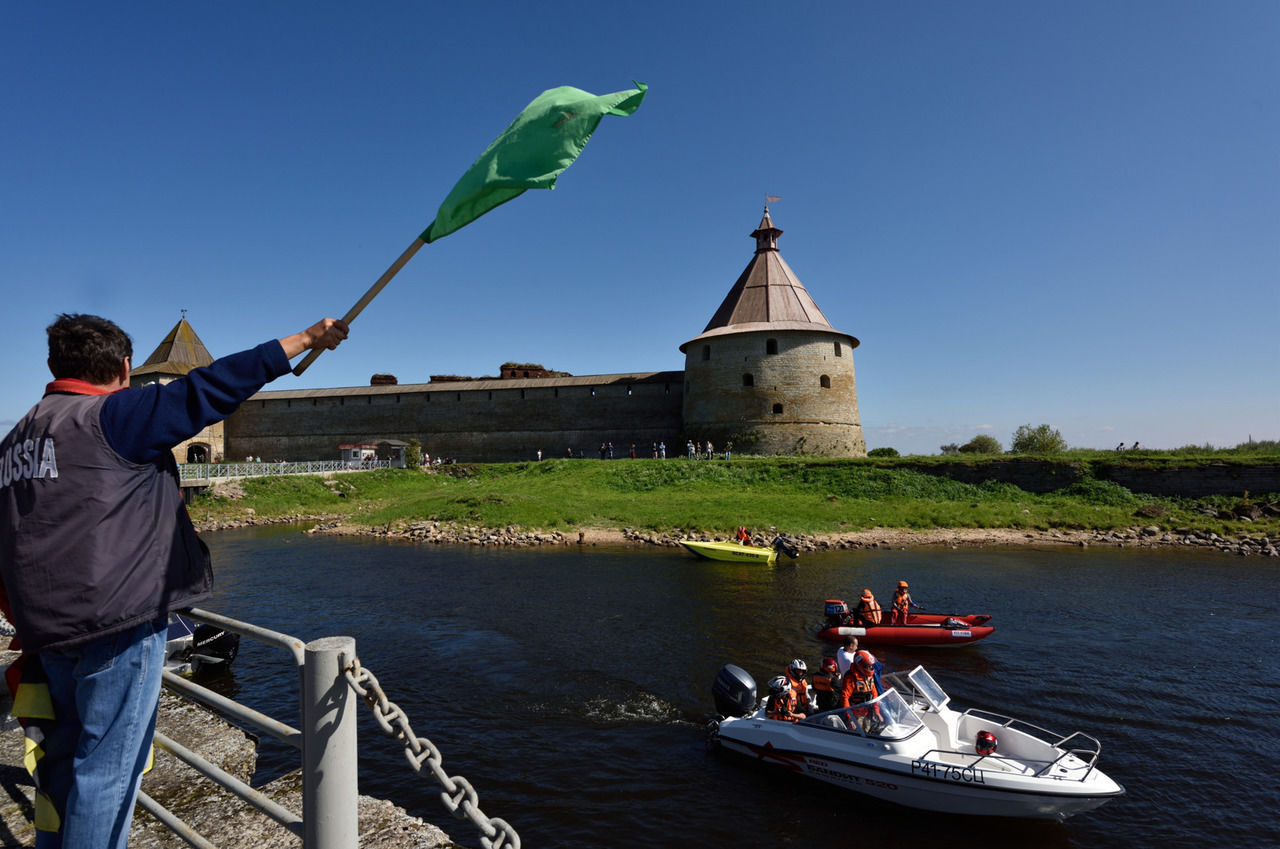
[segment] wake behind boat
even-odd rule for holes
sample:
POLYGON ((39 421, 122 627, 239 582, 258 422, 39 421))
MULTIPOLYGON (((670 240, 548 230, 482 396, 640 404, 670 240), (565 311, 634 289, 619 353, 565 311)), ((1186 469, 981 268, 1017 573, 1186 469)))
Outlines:
POLYGON ((768 719, 765 700, 757 706, 755 681, 740 667, 726 664, 717 675, 712 690, 720 716, 708 726, 714 747, 866 795, 915 808, 946 813, 1060 820, 1095 808, 1124 793, 1124 788, 1095 766, 1102 746, 1094 737, 1078 732, 1063 736, 1006 716, 975 709, 960 712, 950 707, 950 698, 922 667, 883 676, 887 691, 870 702, 811 715, 798 722, 768 719))
POLYGON ((824 626, 816 633, 819 638, 829 642, 839 643, 849 636, 857 637, 860 644, 929 647, 942 647, 968 645, 991 635, 995 629, 987 623, 991 617, 986 614, 942 614, 908 613, 904 624, 875 624, 859 623, 851 614, 846 603, 839 599, 830 599, 825 602, 824 612, 826 619, 824 626))
POLYGON ((755 546, 736 541, 714 541, 680 540, 680 544, 688 550, 702 558, 729 562, 774 564, 780 551, 793 559, 798 558, 798 551, 782 537, 778 536, 774 538, 769 546, 755 546))

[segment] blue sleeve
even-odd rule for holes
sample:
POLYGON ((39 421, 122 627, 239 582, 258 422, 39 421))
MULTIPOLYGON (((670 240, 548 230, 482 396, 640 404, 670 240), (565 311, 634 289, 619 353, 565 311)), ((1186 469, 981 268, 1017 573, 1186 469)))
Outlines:
POLYGON ((265 384, 290 371, 290 363, 278 341, 269 341, 249 350, 221 358, 208 366, 194 369, 185 376, 164 385, 157 383, 143 387, 119 391, 109 397, 102 407, 101 420, 106 438, 113 449, 125 459, 138 463, 150 462, 210 425, 232 415, 241 403, 261 389, 265 384))

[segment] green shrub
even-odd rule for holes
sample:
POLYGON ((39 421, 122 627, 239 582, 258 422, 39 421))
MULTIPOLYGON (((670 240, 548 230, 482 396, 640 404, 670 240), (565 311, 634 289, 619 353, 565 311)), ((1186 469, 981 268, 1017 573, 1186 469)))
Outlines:
POLYGON ((899 457, 900 453, 895 449, 891 447, 881 447, 872 449, 867 452, 867 457, 899 457))
POLYGON ((1015 453, 1040 454, 1053 454, 1065 452, 1068 446, 1065 440, 1058 431, 1047 424, 1042 424, 1034 428, 1027 424, 1019 427, 1013 436, 1010 450, 1015 453))
POLYGON ((1000 442, 990 435, 982 434, 976 436, 967 443, 957 448, 960 453, 995 454, 1000 454, 1003 450, 1000 442))

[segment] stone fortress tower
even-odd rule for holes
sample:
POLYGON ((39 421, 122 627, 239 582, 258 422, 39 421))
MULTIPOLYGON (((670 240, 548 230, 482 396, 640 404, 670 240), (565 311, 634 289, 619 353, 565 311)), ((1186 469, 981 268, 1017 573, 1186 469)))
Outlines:
POLYGON ((865 457, 866 447, 859 416, 852 350, 860 344, 857 338, 834 329, 778 251, 777 239, 784 232, 774 226, 766 206, 759 226, 751 235, 756 241, 755 254, 701 334, 679 347, 685 355, 682 430, 693 441, 711 440, 718 449, 731 440, 736 450, 759 454, 802 454, 838 457, 865 457))
MULTIPOLYGON (((138 387, 158 382, 166 384, 196 368, 212 364, 213 358, 190 324, 186 321, 185 314, 145 362, 131 372, 130 387, 138 387)), ((222 460, 224 453, 224 423, 219 421, 173 449, 174 459, 180 463, 207 463, 222 460)))

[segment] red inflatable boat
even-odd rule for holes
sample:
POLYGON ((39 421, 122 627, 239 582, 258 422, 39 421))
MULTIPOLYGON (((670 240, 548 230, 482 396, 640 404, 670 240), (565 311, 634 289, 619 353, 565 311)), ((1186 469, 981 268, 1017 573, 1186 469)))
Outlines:
POLYGON ((943 614, 909 613, 905 624, 898 625, 892 624, 869 625, 855 624, 848 607, 843 600, 835 599, 825 601, 826 624, 817 634, 818 638, 839 644, 847 636, 857 636, 860 645, 886 645, 940 647, 968 645, 994 633, 994 627, 987 624, 991 617, 985 614, 943 614))

